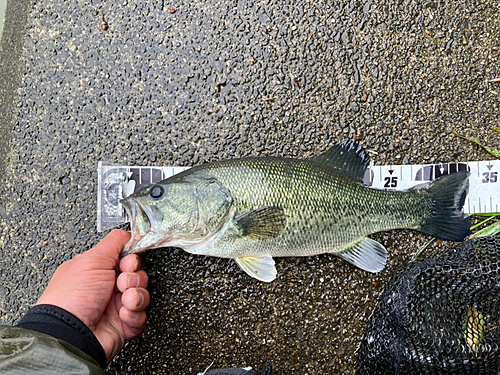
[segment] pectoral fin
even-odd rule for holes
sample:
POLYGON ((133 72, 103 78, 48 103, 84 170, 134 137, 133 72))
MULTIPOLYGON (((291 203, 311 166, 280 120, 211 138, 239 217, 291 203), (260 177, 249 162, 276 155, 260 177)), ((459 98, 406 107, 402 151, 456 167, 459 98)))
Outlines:
POLYGON ((269 206, 256 209, 235 218, 235 223, 240 229, 241 236, 246 236, 257 239, 268 239, 277 237, 281 234, 285 227, 286 218, 282 208, 273 206, 269 206))
POLYGON ((385 266, 388 255, 387 251, 383 245, 376 241, 368 238, 366 238, 348 247, 336 255, 364 270, 374 273, 381 271, 385 266))
POLYGON ((257 256, 251 257, 252 256, 235 258, 236 262, 242 270, 243 270, 249 275, 261 281, 267 282, 271 282, 276 278, 277 272, 273 258, 270 256, 267 255, 258 257, 257 256))

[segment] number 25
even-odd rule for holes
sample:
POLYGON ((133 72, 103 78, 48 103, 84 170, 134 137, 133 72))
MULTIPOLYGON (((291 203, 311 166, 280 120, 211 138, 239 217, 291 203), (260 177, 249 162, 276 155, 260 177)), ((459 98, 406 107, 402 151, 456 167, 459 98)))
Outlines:
POLYGON ((397 176, 393 176, 395 177, 385 177, 384 180, 385 182, 384 187, 389 188, 389 187, 393 188, 397 187, 397 176))

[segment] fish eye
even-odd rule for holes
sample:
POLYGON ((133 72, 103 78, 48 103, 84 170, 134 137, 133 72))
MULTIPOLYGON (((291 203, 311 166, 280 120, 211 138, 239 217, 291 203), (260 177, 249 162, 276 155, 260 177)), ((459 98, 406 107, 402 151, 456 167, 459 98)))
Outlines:
POLYGON ((150 196, 155 199, 161 198, 162 197, 164 193, 164 189, 162 186, 158 185, 155 185, 150 191, 150 196))

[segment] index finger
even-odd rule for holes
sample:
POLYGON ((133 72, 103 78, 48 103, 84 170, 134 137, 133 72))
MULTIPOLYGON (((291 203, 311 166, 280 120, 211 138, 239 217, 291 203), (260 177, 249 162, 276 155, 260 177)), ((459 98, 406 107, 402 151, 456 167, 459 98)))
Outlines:
POLYGON ((141 269, 142 263, 141 259, 140 258, 137 254, 130 254, 119 260, 118 267, 118 268, 120 272, 135 272, 141 269))

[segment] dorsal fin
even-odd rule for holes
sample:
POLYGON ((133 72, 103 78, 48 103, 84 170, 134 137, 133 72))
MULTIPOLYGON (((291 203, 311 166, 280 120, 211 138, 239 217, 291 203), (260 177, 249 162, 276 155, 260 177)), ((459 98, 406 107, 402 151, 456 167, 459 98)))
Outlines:
POLYGON ((332 147, 327 151, 317 156, 310 159, 315 162, 326 165, 330 167, 341 171, 360 181, 363 181, 365 171, 370 162, 370 158, 367 152, 360 145, 353 141, 347 140, 332 147))

